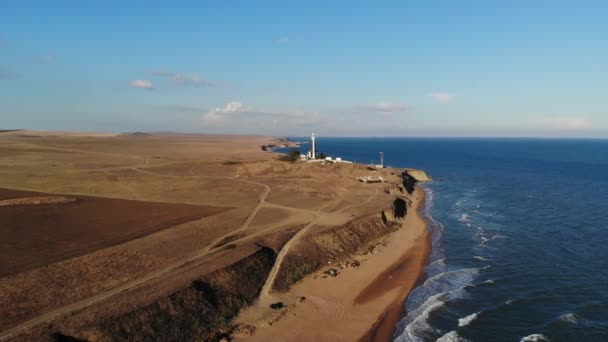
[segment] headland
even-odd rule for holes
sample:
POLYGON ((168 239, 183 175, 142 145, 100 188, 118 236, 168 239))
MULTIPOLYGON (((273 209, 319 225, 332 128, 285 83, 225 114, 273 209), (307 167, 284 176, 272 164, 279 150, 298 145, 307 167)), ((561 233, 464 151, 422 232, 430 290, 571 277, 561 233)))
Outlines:
POLYGON ((155 340, 271 340, 281 335, 281 340, 359 340, 388 341, 402 310, 404 300, 421 275, 430 249, 429 233, 419 211, 424 202, 424 192, 414 184, 428 178, 421 170, 371 168, 367 165, 326 162, 285 161, 269 150, 276 146, 293 146, 291 142, 270 137, 153 133, 110 134, 16 131, 0 133, 0 202, 0 224, 5 245, 0 272, 0 339, 21 341, 75 339, 93 341, 128 338, 134 341, 155 340), (377 177, 382 182, 360 182, 361 177, 377 177))

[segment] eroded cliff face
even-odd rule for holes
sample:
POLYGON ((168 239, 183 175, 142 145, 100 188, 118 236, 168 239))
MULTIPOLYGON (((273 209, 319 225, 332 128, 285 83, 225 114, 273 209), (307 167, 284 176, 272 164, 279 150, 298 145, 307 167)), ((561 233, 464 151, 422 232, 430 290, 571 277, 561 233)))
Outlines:
POLYGON ((353 220, 344 225, 335 227, 322 227, 316 231, 308 234, 298 244, 285 258, 273 284, 273 289, 280 292, 286 292, 292 285, 331 262, 340 262, 349 258, 358 253, 365 252, 377 241, 400 228, 412 203, 411 198, 418 182, 430 180, 429 176, 422 170, 406 170, 401 173, 401 182, 406 192, 393 197, 391 205, 376 215, 371 215, 353 220))
POLYGON ((408 174, 419 182, 423 182, 432 180, 431 176, 428 175, 424 170, 416 169, 409 169, 404 172, 407 172, 408 174))
POLYGON ((271 248, 261 247, 257 252, 227 267, 208 274, 194 281, 188 286, 168 296, 162 297, 155 302, 95 323, 80 334, 63 335, 57 334, 53 338, 81 338, 86 340, 109 341, 212 341, 221 339, 231 328, 230 321, 239 314, 240 309, 250 304, 256 299, 267 276, 275 261, 276 254, 271 248))
POLYGON ((411 175, 409 171, 405 171, 401 174, 402 178, 402 182, 405 189, 409 195, 412 195, 415 189, 416 184, 418 181, 415 177, 411 175))
POLYGON ((340 262, 352 258, 355 254, 368 252, 374 243, 400 228, 411 202, 407 196, 396 196, 391 206, 380 213, 352 220, 344 225, 333 227, 322 227, 304 237, 293 250, 285 258, 273 284, 273 290, 281 292, 285 292, 293 285, 308 275, 327 265, 329 260, 333 263, 340 262))
MULTIPOLYGON (((54 341, 76 341, 80 340, 101 341, 199 340, 204 341, 220 340, 232 330, 231 322, 245 306, 251 305, 256 299, 275 261, 276 253, 271 248, 261 247, 257 252, 227 267, 208 274, 193 281, 186 287, 144 306, 103 319, 74 331, 55 331, 54 341)), ((316 227, 300 240, 284 259, 273 285, 273 289, 280 292, 287 291, 294 284, 331 262, 333 264, 349 260, 357 254, 371 253, 387 236, 400 228, 411 206, 411 197, 419 180, 408 171, 395 174, 394 186, 400 190, 384 192, 388 194, 377 207, 385 209, 374 214, 358 217, 343 225, 331 227, 316 227)))

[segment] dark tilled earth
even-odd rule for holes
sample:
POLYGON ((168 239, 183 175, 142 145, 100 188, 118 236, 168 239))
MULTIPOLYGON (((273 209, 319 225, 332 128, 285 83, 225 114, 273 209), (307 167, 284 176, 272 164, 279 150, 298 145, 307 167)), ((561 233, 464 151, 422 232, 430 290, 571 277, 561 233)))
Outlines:
MULTIPOLYGON (((63 195, 78 199, 76 202, 63 204, 20 205, 0 207, 0 277, 14 274, 92 252, 98 249, 122 243, 142 236, 187 222, 222 212, 230 208, 173 203, 152 202, 74 195, 63 195)), ((59 195, 0 188, 0 200, 18 198, 59 195)))

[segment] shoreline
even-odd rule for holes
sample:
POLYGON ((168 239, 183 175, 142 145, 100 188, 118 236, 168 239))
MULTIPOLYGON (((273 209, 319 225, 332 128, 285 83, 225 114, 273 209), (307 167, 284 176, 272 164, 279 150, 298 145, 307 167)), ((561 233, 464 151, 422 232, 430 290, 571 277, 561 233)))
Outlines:
POLYGON ((286 293, 276 295, 286 300, 297 298, 307 298, 296 304, 274 321, 259 321, 253 335, 236 335, 235 340, 263 341, 281 336, 284 341, 391 341, 397 325, 403 314, 405 301, 410 293, 425 276, 424 270, 431 252, 431 233, 428 229, 428 222, 423 212, 427 193, 420 187, 416 187, 412 197, 412 206, 402 224, 401 228, 390 235, 384 248, 376 254, 365 258, 358 269, 344 269, 338 277, 325 279, 321 277, 325 268, 308 276, 302 281, 296 284, 286 293))
MULTIPOLYGON (((426 278, 425 267, 428 263, 432 250, 432 232, 428 231, 429 224, 428 219, 424 213, 426 202, 426 193, 422 188, 418 187, 424 194, 424 196, 416 211, 417 215, 421 217, 424 221, 426 226, 426 233, 424 233, 424 243, 425 245, 424 256, 419 265, 415 265, 418 275, 414 285, 406 289, 404 288, 397 300, 389 306, 364 336, 359 339, 360 342, 369 341, 391 341, 396 331, 397 324, 406 312, 405 303, 412 290, 424 282, 426 278)), ((408 250, 394 266, 408 268, 408 250)))

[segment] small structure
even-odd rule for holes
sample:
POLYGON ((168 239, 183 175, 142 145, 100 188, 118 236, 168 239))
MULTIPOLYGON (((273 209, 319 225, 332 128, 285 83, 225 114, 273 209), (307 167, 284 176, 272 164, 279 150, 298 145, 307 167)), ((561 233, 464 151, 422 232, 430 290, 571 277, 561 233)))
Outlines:
POLYGON ((357 177, 357 180, 361 181, 359 182, 370 183, 380 183, 384 182, 384 178, 380 176, 365 176, 361 177, 357 177))
POLYGON ((317 159, 318 155, 317 145, 317 141, 316 137, 314 133, 312 133, 310 139, 310 148, 306 155, 301 155, 300 158, 301 160, 305 160, 309 162, 327 162, 346 163, 350 164, 353 162, 344 160, 339 157, 332 159, 332 157, 326 157, 323 159, 317 159))
POLYGON ((310 149, 307 155, 308 158, 311 159, 316 159, 316 138, 314 133, 312 133, 311 138, 310 145, 310 149))

